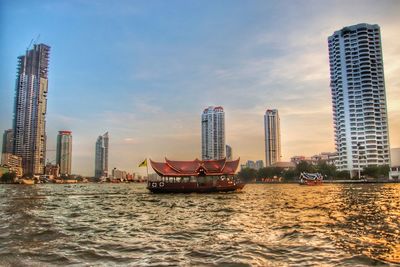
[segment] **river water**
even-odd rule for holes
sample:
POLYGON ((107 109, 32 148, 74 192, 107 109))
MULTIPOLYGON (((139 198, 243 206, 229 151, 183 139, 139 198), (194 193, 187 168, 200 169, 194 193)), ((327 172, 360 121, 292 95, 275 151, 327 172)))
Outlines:
POLYGON ((11 185, 0 185, 0 266, 48 266, 63 265, 86 266, 316 266, 345 266, 394 265, 400 262, 400 184, 328 184, 312 187, 293 184, 248 184, 242 192, 233 193, 157 195, 148 192, 143 184, 81 184, 69 185, 46 184, 33 186, 11 185))

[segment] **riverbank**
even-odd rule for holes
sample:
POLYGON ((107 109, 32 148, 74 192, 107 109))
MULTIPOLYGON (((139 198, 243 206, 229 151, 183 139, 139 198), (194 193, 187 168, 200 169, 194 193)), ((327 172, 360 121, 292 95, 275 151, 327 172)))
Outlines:
POLYGON ((400 183, 400 180, 379 179, 358 180, 352 180, 348 179, 350 180, 324 180, 323 183, 359 183, 363 184, 378 183, 400 183))
POLYGON ((46 181, 40 181, 32 179, 19 179, 13 182, 8 182, 0 181, 0 184, 6 184, 27 185, 48 184, 112 184, 119 183, 123 184, 134 183, 146 183, 146 181, 122 181, 118 180, 104 181, 83 180, 69 179, 57 179, 46 181))
MULTIPOLYGON (((45 183, 39 183, 35 182, 35 184, 32 180, 28 180, 33 183, 21 182, 22 181, 9 183, 5 182, 0 182, 0 184, 19 184, 23 185, 42 184, 88 184, 86 183, 93 184, 98 184, 119 183, 123 183, 127 184, 132 183, 145 183, 147 182, 130 181, 118 182, 114 181, 100 182, 90 181, 68 180, 58 180, 45 183)), ((347 180, 322 180, 323 184, 364 184, 387 183, 400 183, 400 180, 378 179, 358 180, 354 179, 354 180, 349 179, 347 180)), ((245 184, 298 184, 298 181, 290 181, 272 182, 268 182, 252 181, 245 184)))
MULTIPOLYGON (((379 179, 377 179, 359 180, 353 179, 347 179, 345 180, 324 180, 321 182, 328 184, 348 184, 355 183, 359 184, 388 183, 400 183, 400 180, 379 179)), ((250 182, 247 184, 297 184, 300 182, 296 181, 292 181, 272 182, 261 182, 257 181, 255 182, 250 182)))

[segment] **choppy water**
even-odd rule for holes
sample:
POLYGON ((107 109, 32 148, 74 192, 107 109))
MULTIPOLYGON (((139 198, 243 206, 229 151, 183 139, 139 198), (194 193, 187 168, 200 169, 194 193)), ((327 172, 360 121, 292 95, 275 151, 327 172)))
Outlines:
POLYGON ((0 266, 23 266, 73 265, 80 266, 216 266, 305 266, 309 265, 340 266, 393 265, 400 262, 400 184, 330 185, 311 187, 292 185, 247 185, 242 193, 157 195, 147 192, 144 184, 99 184, 53 185, 48 184, 31 186, 11 185, 0 185, 0 266))

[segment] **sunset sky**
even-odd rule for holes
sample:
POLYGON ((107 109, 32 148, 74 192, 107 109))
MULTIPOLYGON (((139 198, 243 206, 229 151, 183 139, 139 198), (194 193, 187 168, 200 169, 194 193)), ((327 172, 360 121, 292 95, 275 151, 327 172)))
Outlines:
POLYGON ((166 156, 172 159, 193 159, 201 156, 201 112, 209 105, 223 106, 225 111, 226 143, 232 146, 234 157, 241 157, 241 161, 265 159, 264 148, 263 116, 266 109, 275 108, 280 112, 283 161, 294 155, 310 156, 325 151, 334 151, 331 99, 330 93, 327 37, 342 27, 360 23, 377 24, 381 26, 391 148, 400 147, 400 1, 227 1, 99 1, 82 0, 60 1, 49 0, 33 1, 0 1, 0 132, 12 127, 17 57, 24 53, 31 40, 40 34, 38 42, 51 45, 47 120, 48 160, 55 161, 56 134, 60 130, 71 130, 73 134, 73 153, 72 172, 93 176, 95 143, 98 136, 108 131, 110 135, 109 167, 144 173, 137 166, 146 156, 159 161, 166 156))

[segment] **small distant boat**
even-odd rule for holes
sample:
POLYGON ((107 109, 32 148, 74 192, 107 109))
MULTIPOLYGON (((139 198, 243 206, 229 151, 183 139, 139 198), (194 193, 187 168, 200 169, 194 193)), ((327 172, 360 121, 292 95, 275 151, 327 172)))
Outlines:
POLYGON ((63 183, 68 184, 74 184, 78 182, 76 179, 67 179, 63 181, 65 182, 63 183))
POLYGON ((55 178, 54 183, 59 184, 73 184, 78 183, 78 180, 74 179, 56 179, 55 178))
POLYGON ((302 185, 318 185, 322 184, 323 178, 323 176, 319 173, 308 173, 302 172, 300 175, 299 180, 299 184, 302 185))
POLYGON ((19 182, 21 184, 28 185, 32 185, 34 184, 34 180, 28 179, 20 179, 19 182))

